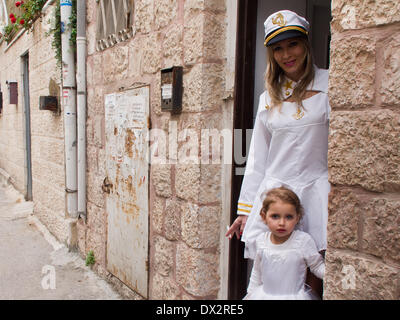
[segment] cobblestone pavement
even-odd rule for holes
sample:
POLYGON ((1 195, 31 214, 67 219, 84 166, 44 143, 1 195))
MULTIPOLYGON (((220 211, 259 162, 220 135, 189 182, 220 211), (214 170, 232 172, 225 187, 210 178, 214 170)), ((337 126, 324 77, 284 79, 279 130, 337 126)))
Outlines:
POLYGON ((98 276, 89 268, 85 266, 85 261, 75 252, 69 252, 68 248, 55 239, 33 214, 33 203, 25 200, 12 186, 3 182, 0 186, 0 300, 7 300, 21 299, 26 300, 36 299, 45 300, 96 300, 100 299, 109 300, 118 300, 123 299, 108 282, 98 276))

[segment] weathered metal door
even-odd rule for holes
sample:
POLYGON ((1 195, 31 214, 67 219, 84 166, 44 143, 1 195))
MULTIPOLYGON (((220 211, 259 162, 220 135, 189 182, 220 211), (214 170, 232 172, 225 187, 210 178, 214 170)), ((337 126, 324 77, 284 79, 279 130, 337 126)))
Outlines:
POLYGON ((110 94, 105 97, 106 145, 106 168, 107 176, 103 186, 107 194, 106 207, 108 215, 107 254, 107 267, 110 272, 142 296, 147 298, 148 292, 148 182, 149 163, 148 158, 149 100, 149 87, 143 87, 119 93, 110 94))

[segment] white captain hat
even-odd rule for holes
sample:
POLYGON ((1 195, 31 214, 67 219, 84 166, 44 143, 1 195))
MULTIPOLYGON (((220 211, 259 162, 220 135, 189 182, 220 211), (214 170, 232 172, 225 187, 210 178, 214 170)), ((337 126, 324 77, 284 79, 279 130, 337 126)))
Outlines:
POLYGON ((304 18, 289 10, 281 10, 269 16, 264 23, 265 32, 264 45, 267 46, 271 45, 279 41, 294 37, 300 36, 307 37, 309 30, 309 25, 308 21, 304 18))

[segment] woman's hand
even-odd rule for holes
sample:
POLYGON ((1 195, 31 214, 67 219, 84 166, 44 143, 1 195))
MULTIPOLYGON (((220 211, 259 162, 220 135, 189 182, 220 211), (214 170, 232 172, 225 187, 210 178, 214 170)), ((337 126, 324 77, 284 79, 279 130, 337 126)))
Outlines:
POLYGON ((241 239, 240 238, 243 232, 245 225, 247 221, 248 216, 246 215, 239 215, 232 224, 230 228, 228 230, 225 236, 230 238, 228 239, 231 239, 234 234, 236 235, 237 239, 241 239))

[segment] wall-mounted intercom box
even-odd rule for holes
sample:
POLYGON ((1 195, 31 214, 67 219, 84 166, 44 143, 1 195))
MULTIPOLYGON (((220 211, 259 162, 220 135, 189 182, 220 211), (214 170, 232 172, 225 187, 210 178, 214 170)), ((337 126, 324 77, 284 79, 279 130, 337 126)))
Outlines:
POLYGON ((183 90, 182 81, 183 69, 182 67, 174 66, 174 67, 161 70, 161 111, 168 111, 173 114, 177 114, 181 113, 182 109, 182 94, 183 90))

